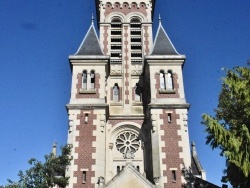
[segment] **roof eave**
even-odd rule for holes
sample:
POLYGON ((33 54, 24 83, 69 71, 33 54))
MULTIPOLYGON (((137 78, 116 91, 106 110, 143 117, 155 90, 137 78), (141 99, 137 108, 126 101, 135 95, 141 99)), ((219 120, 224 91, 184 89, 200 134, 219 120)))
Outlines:
POLYGON ((110 56, 104 55, 70 55, 69 58, 69 60, 109 60, 110 58, 110 56))
POLYGON ((186 58, 186 56, 184 55, 147 55, 143 57, 146 59, 144 60, 152 60, 156 59, 154 60, 160 59, 164 59, 169 60, 167 59, 172 60, 185 60, 186 58))

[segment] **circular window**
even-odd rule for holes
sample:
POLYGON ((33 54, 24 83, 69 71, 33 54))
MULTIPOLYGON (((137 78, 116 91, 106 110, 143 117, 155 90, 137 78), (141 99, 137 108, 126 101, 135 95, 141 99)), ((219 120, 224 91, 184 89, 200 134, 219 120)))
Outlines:
POLYGON ((132 132, 128 131, 121 133, 117 138, 116 140, 116 144, 117 150, 124 154, 126 154, 129 150, 131 153, 135 153, 138 149, 140 145, 140 142, 138 138, 138 135, 132 132))

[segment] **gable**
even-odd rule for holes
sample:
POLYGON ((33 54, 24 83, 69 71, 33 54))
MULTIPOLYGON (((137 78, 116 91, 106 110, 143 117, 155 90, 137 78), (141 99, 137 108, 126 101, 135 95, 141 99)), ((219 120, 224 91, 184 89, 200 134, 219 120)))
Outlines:
POLYGON ((133 188, 152 188, 155 186, 141 174, 130 164, 128 164, 125 168, 110 181, 106 186, 106 188, 133 188))

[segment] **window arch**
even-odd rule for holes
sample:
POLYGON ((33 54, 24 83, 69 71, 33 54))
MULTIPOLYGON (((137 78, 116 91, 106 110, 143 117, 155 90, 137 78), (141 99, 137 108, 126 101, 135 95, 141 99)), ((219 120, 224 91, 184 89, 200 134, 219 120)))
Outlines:
POLYGON ((111 21, 113 23, 121 23, 121 18, 119 17, 113 17, 111 21))
POLYGON ((132 17, 130 21, 130 23, 141 23, 141 19, 138 17, 132 17))
POLYGON ((82 74, 82 89, 87 90, 87 70, 84 70, 82 74))
POLYGON ((82 75, 82 89, 85 90, 94 90, 95 88, 95 72, 96 71, 92 70, 88 73, 88 71, 87 70, 83 70, 82 75))
POLYGON ((95 71, 93 70, 91 70, 90 75, 90 89, 93 90, 95 89, 95 71))
POLYGON ((112 170, 115 175, 117 172, 117 166, 120 166, 120 171, 122 171, 123 167, 126 163, 128 159, 133 161, 133 166, 138 170, 137 166, 139 166, 139 170, 140 172, 144 172, 146 167, 145 162, 145 158, 147 150, 146 147, 143 146, 146 139, 145 138, 145 134, 141 129, 141 124, 136 123, 128 121, 129 122, 120 122, 110 129, 110 133, 108 137, 108 141, 113 144, 112 145, 112 150, 107 151, 112 153, 112 155, 113 159, 118 159, 120 160, 112 160, 113 164, 110 169, 112 170))
POLYGON ((122 21, 120 17, 113 17, 111 20, 111 39, 110 37, 111 50, 110 52, 111 62, 120 63, 122 63, 122 21))
POLYGON ((119 102, 119 95, 120 91, 119 93, 119 87, 117 83, 116 83, 113 88, 113 102, 119 102))
POLYGON ((120 166, 117 166, 117 174, 121 171, 120 166))
POLYGON ((167 89, 169 90, 173 90, 174 89, 173 84, 173 74, 171 70, 170 69, 167 73, 167 89))
POLYGON ((143 54, 142 47, 143 49, 142 40, 142 28, 141 19, 138 17, 131 17, 130 22, 130 33, 131 51, 131 62, 134 63, 142 63, 142 58, 143 54))
POLYGON ((160 89, 162 90, 166 90, 166 83, 165 78, 165 74, 163 70, 161 70, 160 73, 160 89))

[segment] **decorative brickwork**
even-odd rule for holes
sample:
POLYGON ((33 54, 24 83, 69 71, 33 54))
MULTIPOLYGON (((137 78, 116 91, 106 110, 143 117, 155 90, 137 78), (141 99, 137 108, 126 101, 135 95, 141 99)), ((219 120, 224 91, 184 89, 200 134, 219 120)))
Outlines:
POLYGON ((92 154, 96 152, 96 148, 92 147, 92 143, 97 140, 96 139, 95 135, 94 137, 92 132, 96 130, 96 126, 93 125, 93 120, 95 120, 97 116, 93 114, 93 111, 89 111, 87 112, 88 116, 88 121, 89 122, 85 123, 85 112, 81 110, 81 114, 80 113, 77 117, 80 121, 80 125, 76 125, 76 130, 79 131, 79 136, 76 137, 76 141, 79 142, 79 147, 76 147, 74 152, 78 154, 78 159, 74 159, 74 164, 78 166, 77 171, 74 172, 74 177, 77 177, 77 182, 78 183, 74 184, 74 188, 84 187, 87 188, 94 187, 94 186, 91 182, 91 177, 95 177, 95 173, 92 169, 92 165, 95 165, 95 161, 96 160, 92 159, 92 154), (86 182, 83 183, 83 169, 86 171, 86 182))
POLYGON ((103 43, 104 48, 103 46, 103 52, 106 56, 108 53, 108 28, 110 27, 106 26, 105 25, 104 30, 103 39, 104 37, 103 43))
POLYGON ((125 67, 124 65, 125 69, 125 76, 124 74, 125 78, 125 104, 129 104, 129 80, 128 82, 129 78, 129 57, 128 53, 129 55, 128 50, 128 28, 126 25, 124 28, 124 34, 125 50, 125 67))
POLYGON ((86 90, 86 93, 82 93, 80 92, 82 88, 82 75, 80 72, 77 76, 77 82, 76 87, 77 89, 76 98, 99 98, 99 92, 100 86, 99 82, 100 78, 100 74, 99 73, 95 73, 95 92, 88 93, 87 91, 89 90, 86 90))
POLYGON ((129 82, 127 80, 125 83, 125 86, 129 86, 129 82))
MULTIPOLYGON (((156 95, 157 98, 180 98, 179 91, 178 93, 179 86, 178 81, 177 83, 178 77, 179 76, 175 73, 173 73, 173 81, 174 93, 164 93, 160 93, 160 74, 158 73, 156 73, 155 76, 156 81, 155 88, 157 92, 156 95)), ((171 90, 169 91, 171 92, 171 90)))
POLYGON ((144 26, 144 32, 145 30, 144 37, 144 41, 145 55, 148 55, 150 51, 149 46, 149 37, 148 30, 148 26, 144 26))
POLYGON ((137 12, 141 13, 145 16, 147 16, 147 13, 146 8, 147 8, 145 3, 143 3, 143 2, 139 4, 133 3, 130 4, 126 3, 121 4, 117 2, 112 5, 111 3, 106 3, 105 7, 105 11, 104 15, 106 16, 111 13, 114 12, 120 12, 124 14, 125 15, 126 15, 132 12, 137 12))
POLYGON ((167 169, 163 171, 163 176, 167 176, 168 180, 168 181, 164 186, 165 188, 170 187, 176 188, 180 188, 182 184, 181 178, 182 174, 180 167, 180 164, 183 164, 183 160, 180 156, 180 152, 182 152, 182 148, 178 146, 178 142, 181 141, 181 137, 182 136, 178 135, 178 130, 180 130, 180 125, 177 124, 177 119, 179 119, 179 114, 175 114, 175 109, 171 115, 172 117, 171 123, 168 122, 168 114, 166 113, 160 115, 160 118, 163 119, 163 125, 161 125, 161 130, 165 131, 164 132, 164 136, 161 137, 161 141, 165 142, 165 147, 162 147, 162 153, 163 151, 165 153, 165 157, 162 162, 165 166, 166 165, 167 169), (170 169, 177 169, 175 170, 176 176, 176 180, 173 180, 172 175, 172 170, 170 169))
POLYGON ((125 92, 125 95, 129 95, 129 91, 127 89, 125 92))

